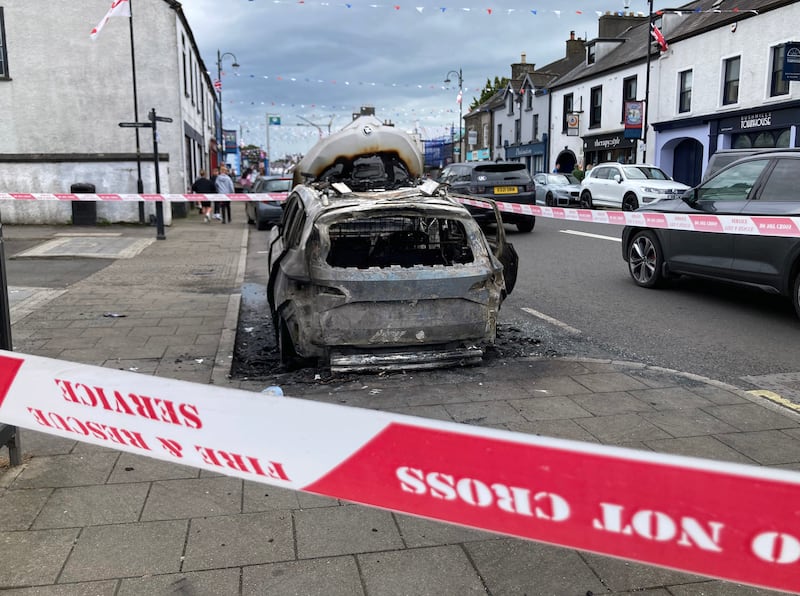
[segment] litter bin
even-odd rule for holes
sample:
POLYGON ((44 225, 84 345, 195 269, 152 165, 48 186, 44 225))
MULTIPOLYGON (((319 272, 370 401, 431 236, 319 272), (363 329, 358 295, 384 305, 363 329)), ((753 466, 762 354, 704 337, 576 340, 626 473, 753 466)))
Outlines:
MULTIPOLYGON (((72 201, 72 221, 73 225, 97 225, 97 206, 96 201, 72 201)), ((95 185, 88 183, 75 183, 70 186, 70 194, 92 194, 96 192, 95 185)))

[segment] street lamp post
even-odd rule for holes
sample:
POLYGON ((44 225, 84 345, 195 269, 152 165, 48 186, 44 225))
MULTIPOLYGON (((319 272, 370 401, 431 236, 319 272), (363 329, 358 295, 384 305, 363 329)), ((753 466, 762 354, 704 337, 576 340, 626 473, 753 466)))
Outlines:
POLYGON ((218 48, 217 57, 217 80, 218 86, 217 90, 219 99, 220 121, 220 126, 218 142, 219 142, 219 147, 222 147, 223 159, 224 160, 225 151, 224 138, 223 115, 222 88, 222 83, 221 79, 222 59, 227 56, 230 56, 233 60, 232 67, 235 73, 240 66, 236 57, 232 52, 226 52, 221 54, 218 48))
POLYGON ((646 50, 647 54, 646 65, 645 105, 642 133, 643 144, 642 159, 643 163, 647 163, 648 122, 649 118, 650 98, 650 79, 652 44, 651 38, 653 29, 653 0, 648 0, 649 6, 648 25, 646 50))
POLYGON ((463 113, 463 81, 462 70, 460 67, 458 71, 452 70, 447 73, 444 82, 449 84, 451 82, 450 75, 457 75, 458 79, 459 93, 458 97, 459 109, 459 128, 458 132, 459 144, 459 161, 463 161, 461 155, 462 135, 463 113))

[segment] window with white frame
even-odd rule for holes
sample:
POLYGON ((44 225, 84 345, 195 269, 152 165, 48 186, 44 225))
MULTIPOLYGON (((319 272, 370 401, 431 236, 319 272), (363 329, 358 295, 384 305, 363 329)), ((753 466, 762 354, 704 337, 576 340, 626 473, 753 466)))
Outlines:
POLYGON ((723 65, 723 71, 724 77, 723 84, 722 105, 728 105, 738 103, 738 97, 740 77, 741 57, 737 56, 724 60, 723 65))
POLYGON ((508 115, 513 115, 514 113, 514 96, 513 92, 507 94, 506 102, 507 112, 508 115))
POLYGON ((785 43, 771 48, 771 65, 770 88, 769 96, 771 97, 789 94, 789 81, 783 79, 784 71, 784 64, 786 47, 785 43))
POLYGON ((637 94, 637 76, 634 76, 623 78, 622 93, 622 107, 621 122, 624 122, 625 112, 625 102, 630 101, 635 101, 637 94))
POLYGON ((590 102, 589 125, 590 128, 600 127, 602 118, 602 86, 591 88, 590 95, 590 102))
POLYGON ((524 89, 525 95, 525 100, 526 110, 531 110, 533 106, 534 88, 524 89))
POLYGON ((678 113, 685 113, 691 111, 692 90, 693 80, 693 70, 687 70, 679 73, 678 106, 678 113))
POLYGON ((497 124, 496 145, 498 147, 502 146, 502 123, 498 123, 500 124, 497 124))
POLYGON ((566 133, 568 129, 568 124, 567 124, 569 115, 573 112, 574 104, 573 93, 563 95, 562 129, 562 133, 566 133))
POLYGON ((539 115, 534 113, 532 124, 532 132, 533 142, 537 141, 539 137, 539 115))

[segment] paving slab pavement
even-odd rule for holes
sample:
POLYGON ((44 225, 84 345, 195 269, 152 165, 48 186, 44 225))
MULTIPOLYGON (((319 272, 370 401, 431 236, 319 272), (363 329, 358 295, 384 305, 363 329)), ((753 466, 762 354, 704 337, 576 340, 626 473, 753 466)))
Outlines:
MULTIPOLYGON (((776 593, 564 548, 553 547, 255 483, 23 429, 24 466, 0 465, 0 592, 13 595, 152 594, 402 595, 525 594, 529 595, 646 594, 650 596, 723 595, 746 596, 776 593)), ((800 417, 791 411, 724 384, 675 371, 610 360, 522 359, 469 368, 382 375, 347 376, 292 383, 277 370, 270 380, 229 379, 249 231, 236 204, 233 225, 203 224, 197 214, 174 220, 163 241, 140 243, 155 236, 155 228, 112 225, 108 255, 122 245, 142 247, 134 256, 115 258, 109 266, 45 297, 29 286, 12 295, 14 347, 19 352, 259 392, 267 384, 282 384, 285 394, 302 398, 576 440, 800 470, 800 417)), ((72 229, 36 226, 5 226, 4 237, 49 240, 72 229)), ((94 238, 93 251, 103 253, 103 237, 94 238)))

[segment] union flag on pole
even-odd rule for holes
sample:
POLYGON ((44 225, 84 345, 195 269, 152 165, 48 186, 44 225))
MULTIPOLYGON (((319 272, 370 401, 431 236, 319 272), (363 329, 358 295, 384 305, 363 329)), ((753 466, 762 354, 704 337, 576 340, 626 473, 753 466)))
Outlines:
POLYGON ((111 17, 131 17, 130 3, 129 0, 112 0, 111 6, 105 16, 96 27, 92 29, 90 36, 92 40, 96 39, 102 29, 111 17))
POLYGON ((652 30, 651 33, 653 37, 660 46, 660 51, 664 52, 668 50, 668 45, 662 33, 655 24, 651 23, 652 30))
POLYGON ((463 91, 461 90, 460 89, 456 99, 456 100, 458 104, 461 104, 462 102, 463 91))

